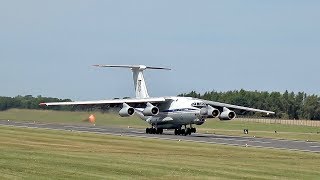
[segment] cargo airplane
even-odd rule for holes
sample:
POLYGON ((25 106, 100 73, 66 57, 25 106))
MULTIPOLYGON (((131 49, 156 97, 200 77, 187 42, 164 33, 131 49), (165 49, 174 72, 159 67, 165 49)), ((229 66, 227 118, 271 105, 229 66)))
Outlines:
POLYGON ((189 97, 149 97, 146 84, 143 73, 146 69, 161 70, 172 70, 168 68, 158 67, 153 67, 142 65, 93 65, 97 67, 122 68, 132 69, 133 75, 134 85, 136 96, 135 98, 89 101, 65 102, 54 102, 40 103, 40 105, 45 106, 82 105, 105 106, 120 106, 119 116, 124 117, 128 117, 135 114, 145 121, 150 124, 150 128, 146 128, 146 134, 162 134, 164 129, 174 129, 174 135, 190 135, 196 132, 196 128, 192 125, 202 125, 209 118, 218 118, 221 120, 231 120, 237 117, 235 111, 246 112, 250 112, 248 111, 270 114, 274 114, 274 112, 246 107, 211 101, 189 97))

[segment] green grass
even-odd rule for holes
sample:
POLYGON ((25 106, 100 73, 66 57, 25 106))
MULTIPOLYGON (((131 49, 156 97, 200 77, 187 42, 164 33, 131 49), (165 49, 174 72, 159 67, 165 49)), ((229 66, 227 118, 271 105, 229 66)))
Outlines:
MULTIPOLYGON (((320 141, 320 132, 320 127, 314 127, 279 124, 268 124, 233 120, 231 121, 220 121, 216 119, 208 119, 206 123, 201 126, 197 126, 199 132, 232 135, 251 136, 262 137, 286 139, 316 141, 320 141), (244 135, 243 133, 243 129, 249 129, 249 135, 244 135)), ((83 120, 87 119, 92 112, 74 112, 52 111, 23 110, 16 109, 9 110, 0 112, 0 119, 7 119, 21 121, 31 121, 53 123, 80 124, 88 125, 88 122, 83 122, 83 120)), ((102 126, 132 127, 139 128, 149 127, 147 123, 135 116, 127 118, 121 118, 115 113, 106 113, 94 112, 97 120, 95 125, 102 126)))
POLYGON ((234 135, 247 136, 265 137, 270 138, 285 139, 311 141, 320 141, 320 127, 301 126, 295 125, 273 124, 268 124, 252 122, 239 121, 235 120, 231 121, 221 121, 214 119, 216 120, 207 120, 207 122, 199 128, 200 132, 208 133, 225 134, 234 135), (243 133, 243 129, 249 129, 249 135, 244 135, 243 133))
POLYGON ((15 109, 11 109, 7 111, 0 111, 0 119, 6 120, 6 119, 18 121, 32 121, 50 123, 76 124, 88 124, 88 122, 84 122, 91 114, 95 115, 97 120, 96 125, 124 127, 132 126, 137 127, 145 127, 149 125, 144 121, 135 116, 123 118, 118 115, 119 114, 113 113, 87 112, 75 112, 61 111, 39 110, 35 110, 15 109))
POLYGON ((320 179, 320 154, 296 152, 281 150, 260 149, 249 147, 238 147, 175 141, 168 141, 118 136, 101 135, 88 133, 33 129, 0 126, 0 179, 320 179))

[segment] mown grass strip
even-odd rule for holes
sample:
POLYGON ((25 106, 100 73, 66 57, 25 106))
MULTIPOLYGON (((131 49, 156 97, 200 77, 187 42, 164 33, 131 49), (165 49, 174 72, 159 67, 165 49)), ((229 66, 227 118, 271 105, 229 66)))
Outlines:
POLYGON ((103 135, 86 133, 7 127, 0 127, 0 179, 46 179, 60 179, 64 178, 73 179, 150 179, 166 179, 170 178, 185 179, 287 179, 317 179, 320 175, 320 154, 312 153, 293 152, 282 150, 275 150, 240 147, 235 147, 186 142, 157 140, 149 139, 103 135))

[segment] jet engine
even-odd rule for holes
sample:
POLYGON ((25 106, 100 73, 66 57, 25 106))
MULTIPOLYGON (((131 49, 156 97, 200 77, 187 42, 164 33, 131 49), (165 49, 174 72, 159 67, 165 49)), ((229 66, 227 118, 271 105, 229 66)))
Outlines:
POLYGON ((219 116, 220 115, 220 111, 217 109, 209 105, 208 104, 207 110, 208 108, 208 118, 215 118, 219 116))
POLYGON ((220 114, 219 119, 222 120, 231 120, 235 118, 236 117, 236 113, 235 112, 228 109, 229 108, 224 107, 223 110, 224 111, 220 114))
POLYGON ((142 112, 144 116, 154 116, 158 115, 159 111, 159 108, 155 106, 150 103, 147 103, 147 107, 142 111, 144 112, 142 112))
POLYGON ((127 117, 133 115, 135 113, 135 109, 127 104, 125 103, 123 103, 123 108, 119 111, 119 115, 122 117, 127 117))

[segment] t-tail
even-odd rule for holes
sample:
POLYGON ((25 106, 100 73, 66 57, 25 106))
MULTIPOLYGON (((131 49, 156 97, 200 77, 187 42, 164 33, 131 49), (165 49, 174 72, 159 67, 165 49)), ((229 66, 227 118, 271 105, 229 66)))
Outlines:
POLYGON ((153 67, 142 65, 94 65, 94 66, 98 67, 102 67, 119 68, 127 68, 132 70, 133 74, 134 87, 135 89, 136 94, 136 98, 149 98, 149 96, 146 84, 143 73, 143 71, 147 69, 166 70, 170 70, 172 69, 161 67, 153 67))

